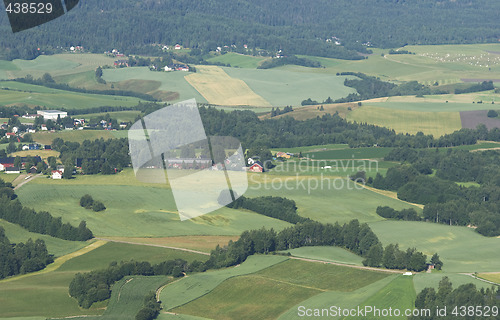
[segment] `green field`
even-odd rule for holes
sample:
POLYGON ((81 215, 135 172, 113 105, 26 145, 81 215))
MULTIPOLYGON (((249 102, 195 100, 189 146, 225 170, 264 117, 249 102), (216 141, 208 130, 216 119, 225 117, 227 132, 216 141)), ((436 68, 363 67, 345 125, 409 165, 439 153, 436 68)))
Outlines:
POLYGON ((7 236, 12 243, 25 242, 30 238, 33 240, 40 239, 44 240, 47 246, 48 252, 58 257, 73 252, 89 244, 85 242, 63 240, 46 235, 35 233, 30 232, 23 228, 17 225, 8 222, 4 220, 0 219, 0 226, 4 228, 7 236))
MULTIPOLYGON (((393 129, 398 133, 406 133, 415 134, 422 131, 425 134, 431 134, 435 137, 439 137, 443 135, 448 134, 461 129, 462 126, 459 112, 426 112, 403 110, 398 110, 376 107, 367 105, 348 113, 346 119, 352 122, 365 123, 372 124, 393 129)), ((402 103, 403 107, 407 104, 402 103)))
MULTIPOLYGON (((235 210, 227 208, 222 208, 214 212, 189 221, 180 221, 173 198, 170 190, 164 187, 152 187, 119 185, 81 184, 70 185, 56 182, 52 180, 38 179, 37 183, 29 183, 18 191, 19 197, 24 205, 41 210, 46 210, 55 216, 60 216, 64 221, 76 225, 83 219, 96 236, 157 237, 192 235, 239 235, 246 229, 259 229, 264 226, 280 230, 288 226, 288 223, 246 211, 235 210), (90 194, 95 199, 101 200, 108 209, 98 213, 79 207, 79 199, 85 194, 90 194)), ((102 178, 112 180, 115 176, 105 176, 102 178)))
POLYGON ((427 287, 431 287, 437 290, 439 283, 445 276, 449 278, 452 283, 454 288, 456 288, 463 284, 472 283, 478 288, 490 288, 492 285, 483 281, 478 280, 468 275, 460 274, 456 273, 440 272, 436 271, 430 274, 426 273, 421 273, 413 275, 413 280, 416 292, 418 293, 427 287))
POLYGON ((350 145, 344 144, 329 144, 325 145, 318 145, 302 147, 289 148, 285 148, 271 149, 273 153, 281 151, 282 152, 297 153, 301 152, 303 153, 317 151, 335 150, 340 149, 348 149, 350 145))
POLYGON ((73 118, 82 118, 88 120, 92 118, 101 118, 107 115, 114 119, 117 119, 118 122, 133 122, 140 113, 140 111, 118 111, 116 112, 112 112, 94 113, 90 114, 74 115, 73 118))
POLYGON ((101 320, 134 320, 137 313, 143 306, 145 296, 151 292, 156 290, 163 285, 171 281, 171 277, 165 276, 127 276, 114 284, 112 288, 112 294, 107 307, 102 316, 96 317, 82 317, 76 319, 101 320))
POLYGON ((179 100, 181 101, 195 98, 198 103, 208 103, 203 96, 196 91, 183 77, 190 73, 177 71, 173 72, 158 72, 150 71, 148 67, 134 67, 132 68, 108 69, 103 70, 103 79, 108 82, 116 83, 128 80, 136 80, 159 81, 161 84, 158 90, 179 93, 179 100))
POLYGON ((85 140, 91 140, 91 141, 102 138, 106 140, 116 138, 127 137, 127 131, 90 130, 71 130, 68 131, 44 132, 40 131, 33 134, 33 140, 39 143, 44 144, 51 144, 55 138, 60 138, 66 141, 77 142, 81 143, 85 140))
POLYGON ((500 261, 500 257, 495 253, 500 243, 500 238, 491 238, 485 237, 479 234, 472 229, 465 227, 449 226, 440 224, 421 222, 383 221, 368 224, 377 235, 384 245, 398 242, 401 248, 414 247, 424 252, 428 257, 437 252, 444 263, 443 270, 447 272, 488 272, 499 271, 500 261))
POLYGON ((132 259, 139 261, 145 260, 155 263, 166 260, 180 258, 190 261, 197 259, 202 261, 206 256, 185 252, 161 248, 113 243, 109 243, 83 255, 74 258, 66 262, 58 269, 48 273, 23 277, 10 281, 0 281, 0 314, 4 317, 26 317, 31 316, 62 317, 80 315, 95 315, 102 314, 103 303, 94 306, 88 310, 79 308, 77 302, 68 295, 68 286, 76 272, 86 272, 92 270, 105 268, 113 261, 128 261, 132 259))
POLYGON ((76 74, 88 71, 94 71, 98 66, 113 65, 114 59, 101 54, 55 54, 57 55, 48 56, 42 55, 33 60, 22 60, 16 59, 11 62, 5 61, 0 61, 0 73, 1 79, 9 79, 23 77, 30 74, 35 78, 39 78, 45 73, 49 73, 54 77, 76 74))
POLYGON ((387 277, 387 274, 330 265, 293 260, 283 262, 249 275, 236 277, 225 281, 209 293, 187 304, 172 310, 173 312, 184 313, 192 315, 226 319, 274 319, 301 301, 326 291, 335 290, 333 291, 351 292, 387 277))
POLYGON ((213 290, 227 279, 243 275, 247 275, 261 270, 287 260, 284 256, 260 255, 255 255, 247 258, 247 260, 240 265, 235 267, 195 274, 170 284, 161 291, 160 299, 163 304, 164 309, 169 310, 184 305, 205 295, 213 290))
MULTIPOLYGON (((364 302, 360 307, 364 309, 366 306, 375 307, 378 309, 399 309, 403 314, 405 309, 413 309, 416 296, 412 277, 400 275, 379 291, 364 302)), ((400 319, 405 317, 384 317, 371 313, 369 314, 365 314, 365 319, 378 319, 382 318, 387 319, 400 319)), ((349 317, 346 319, 354 319, 358 317, 349 317)))
POLYGON ((216 62, 220 63, 229 64, 233 67, 242 68, 256 68, 260 65, 262 61, 267 59, 262 57, 257 57, 239 54, 237 53, 230 52, 223 55, 215 56, 206 60, 212 62, 216 62))
MULTIPOLYGON (((414 207, 400 200, 390 198, 380 194, 363 188, 358 185, 359 189, 354 186, 354 183, 344 178, 322 177, 292 177, 270 176, 266 177, 250 175, 250 180, 251 184, 245 196, 251 197, 264 196, 284 196, 295 201, 300 215, 324 223, 333 223, 337 222, 344 223, 351 221, 353 219, 358 219, 362 222, 377 221, 384 220, 375 213, 377 207, 385 205, 400 209, 414 207), (288 188, 284 187, 287 180, 288 182, 288 188), (324 183, 321 189, 321 184, 322 178, 324 183)), ((417 211, 421 209, 415 208, 417 211)))
POLYGON ((302 101, 308 98, 319 101, 323 101, 330 97, 334 100, 345 96, 356 91, 354 89, 344 86, 344 77, 336 77, 335 75, 310 72, 310 68, 304 68, 303 72, 299 72, 277 69, 245 69, 231 68, 223 67, 224 71, 231 77, 243 80, 254 92, 262 97, 274 106, 287 106, 285 105, 299 106, 302 101))
POLYGON ((64 108, 70 110, 85 108, 90 108, 104 106, 133 106, 137 105, 140 99, 132 97, 114 96, 107 95, 87 94, 67 91, 47 88, 45 87, 9 81, 0 81, 0 105, 23 104, 34 106, 43 106, 56 109, 64 108))
POLYGON ((318 260, 329 262, 334 262, 346 264, 357 265, 362 265, 363 258, 345 249, 337 247, 331 246, 315 246, 309 247, 302 247, 289 250, 282 252, 290 252, 292 256, 297 257, 309 259, 318 260))
POLYGON ((500 273, 489 274, 483 273, 485 274, 479 274, 479 278, 480 277, 489 281, 496 282, 494 283, 500 284, 500 273))
POLYGON ((354 148, 333 150, 321 151, 307 153, 303 155, 311 159, 318 160, 322 160, 329 159, 327 160, 356 159, 378 159, 383 158, 394 148, 382 147, 363 147, 359 148, 354 148))

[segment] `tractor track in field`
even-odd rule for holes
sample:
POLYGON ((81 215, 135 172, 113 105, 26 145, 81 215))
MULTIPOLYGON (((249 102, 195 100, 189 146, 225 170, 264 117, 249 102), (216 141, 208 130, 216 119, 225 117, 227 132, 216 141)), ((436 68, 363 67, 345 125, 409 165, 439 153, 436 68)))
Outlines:
POLYGON ((290 259, 299 260, 309 262, 313 262, 341 266, 371 271, 375 271, 401 274, 405 272, 401 270, 395 270, 378 268, 362 266, 332 262, 313 259, 296 257, 292 256, 291 255, 290 259))

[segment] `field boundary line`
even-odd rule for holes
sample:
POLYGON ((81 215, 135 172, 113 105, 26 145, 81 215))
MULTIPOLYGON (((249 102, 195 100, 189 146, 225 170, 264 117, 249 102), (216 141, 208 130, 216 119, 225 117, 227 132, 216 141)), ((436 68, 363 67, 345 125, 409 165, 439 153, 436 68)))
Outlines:
POLYGON ((5 279, 0 281, 0 283, 4 282, 8 282, 32 276, 44 274, 55 271, 66 262, 72 259, 80 256, 90 252, 102 246, 109 242, 101 240, 98 240, 76 251, 57 258, 55 260, 52 264, 50 264, 45 268, 39 271, 31 273, 16 276, 5 279))
POLYGON ((475 274, 469 273, 461 273, 461 274, 470 276, 471 277, 477 280, 485 282, 496 286, 500 286, 500 284, 489 280, 484 279, 480 277, 473 275, 475 274))
POLYGON ((368 190, 393 199, 412 205, 422 209, 424 208, 424 205, 408 202, 397 198, 397 193, 394 195, 390 195, 396 193, 391 191, 385 190, 381 190, 361 184, 357 183, 360 185, 364 188, 368 190))
POLYGON ((272 277, 268 277, 255 274, 249 274, 248 277, 255 277, 267 280, 269 280, 281 283, 288 284, 294 286, 296 286, 308 289, 317 290, 323 292, 325 292, 332 291, 332 290, 317 288, 318 287, 307 286, 290 282, 273 278, 272 277))
POLYGON ((347 267, 359 269, 364 270, 375 271, 391 273, 396 273, 400 274, 404 272, 400 270, 395 270, 383 269, 371 267, 361 266, 346 264, 339 263, 335 262, 331 262, 313 259, 303 258, 300 257, 290 256, 290 259, 300 260, 308 262, 310 262, 328 264, 347 267))
POLYGON ((168 246, 167 246, 155 244, 141 243, 134 242, 121 240, 117 240, 97 237, 96 239, 108 242, 122 243, 127 244, 138 245, 156 247, 170 249, 183 251, 188 252, 210 256, 210 253, 208 253, 191 249, 168 246))

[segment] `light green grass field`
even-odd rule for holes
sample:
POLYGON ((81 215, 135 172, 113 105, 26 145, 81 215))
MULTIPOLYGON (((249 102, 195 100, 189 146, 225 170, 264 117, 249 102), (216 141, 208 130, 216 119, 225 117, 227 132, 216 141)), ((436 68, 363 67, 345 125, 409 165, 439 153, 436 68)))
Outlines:
POLYGON ((394 148, 382 147, 373 147, 367 148, 364 147, 360 148, 354 148, 333 150, 321 151, 307 153, 303 154, 305 156, 311 159, 320 160, 328 159, 332 160, 341 159, 378 159, 383 158, 394 148))
POLYGON ((343 86, 344 78, 338 77, 331 75, 308 72, 309 68, 305 68, 305 72, 298 72, 276 69, 257 70, 247 69, 229 68, 223 67, 224 71, 231 77, 243 80, 254 92, 268 101, 274 106, 287 106, 285 105, 299 106, 304 99, 311 98, 318 101, 324 101, 330 96, 333 100, 346 96, 350 93, 355 92, 355 89, 343 86))
MULTIPOLYGON (((375 307, 380 310, 392 308, 400 310, 403 315, 405 310, 414 308, 414 303, 416 296, 412 277, 400 275, 379 291, 361 304, 360 308, 364 309, 367 307, 375 307)), ((386 317, 373 313, 365 314, 365 319, 378 319, 382 318, 387 319, 400 319, 405 317, 386 317)), ((349 317, 346 319, 354 319, 359 317, 349 317)))
MULTIPOLYGON (((367 299, 375 294, 396 278, 399 276, 397 275, 391 275, 354 291, 350 292, 346 292, 328 291, 314 296, 297 304, 279 316, 280 320, 304 319, 304 316, 300 316, 299 313, 300 307, 307 309, 328 309, 333 306, 339 307, 343 309, 354 308, 363 303, 367 299)), ((325 313, 324 317, 328 317, 330 319, 343 319, 343 317, 337 316, 331 316, 325 313)))
POLYGON ((157 89, 165 91, 178 92, 180 96, 178 100, 182 101, 194 98, 200 103, 207 103, 206 99, 193 88, 183 77, 190 73, 177 71, 175 72, 155 72, 151 71, 146 67, 134 67, 132 68, 108 69, 103 70, 103 79, 108 82, 117 82, 135 79, 138 80, 148 80, 159 81, 162 85, 157 89))
POLYGON ((204 316, 228 319, 274 319, 299 302, 323 292, 331 290, 350 292, 387 277, 387 274, 350 268, 293 260, 283 262, 249 275, 236 277, 225 281, 209 293, 187 304, 171 310, 177 312, 200 316, 204 316))
POLYGON ((16 174, 7 174, 2 172, 1 174, 0 172, 0 179, 1 179, 6 182, 12 182, 20 175, 16 174))
POLYGON ((39 143, 44 144, 51 144, 55 138, 60 138, 66 141, 77 142, 81 143, 85 140, 91 140, 91 141, 102 138, 106 140, 116 138, 115 131, 101 130, 72 130, 69 131, 44 132, 40 131, 33 134, 33 140, 39 143))
POLYGON ((13 88, 17 90, 0 90, 0 105, 23 104, 34 106, 44 106, 48 108, 64 108, 70 110, 82 108, 89 108, 103 106, 132 106, 137 105, 140 99, 132 97, 112 96, 107 95, 87 94, 47 88, 28 84, 13 82, 9 82, 1 81, 0 88, 13 88))
POLYGON ((205 295, 210 292, 226 280, 234 277, 253 273, 282 262, 289 259, 283 256, 263 255, 255 255, 250 257, 244 262, 240 266, 224 269, 195 274, 172 283, 165 287, 161 292, 160 299, 165 310, 169 310, 186 304, 196 299, 205 295))
POLYGON ((365 106, 370 106, 394 110, 410 111, 425 112, 453 112, 466 111, 483 110, 487 110, 491 109, 491 104, 480 104, 469 102, 471 103, 449 103, 437 101, 438 102, 405 102, 393 101, 389 100, 388 102, 376 102, 366 103, 365 106))
POLYGON ((88 71, 93 71, 99 66, 112 65, 115 59, 101 54, 57 54, 50 56, 40 56, 33 60, 21 60, 17 59, 11 62, 5 61, 0 61, 0 76, 4 79, 9 79, 23 77, 30 74, 35 78, 39 78, 45 73, 49 73, 54 77, 76 74, 88 71))
POLYGON ((314 246, 312 247, 302 247, 289 250, 282 252, 290 252, 292 256, 303 258, 325 261, 330 262, 335 262, 347 264, 358 265, 362 265, 363 258, 349 251, 342 248, 330 246, 314 246))
MULTIPOLYGON (((141 186, 85 184, 74 184, 54 183, 49 179, 38 179, 43 180, 23 186, 18 192, 19 197, 24 205, 42 210, 48 210, 52 215, 62 217, 63 221, 76 225, 83 219, 87 221, 87 224, 94 234, 100 236, 158 237, 189 235, 239 235, 244 231, 250 229, 259 229, 264 226, 280 230, 288 226, 288 223, 251 212, 222 208, 214 212, 189 221, 180 221, 171 191, 167 188, 145 188, 141 186), (79 207, 79 199, 85 194, 90 194, 94 199, 102 201, 107 209, 99 213, 79 207)), ((112 180, 113 176, 103 177, 112 180)))
POLYGON ((206 60, 212 62, 217 62, 231 65, 231 67, 246 68, 251 68, 255 69, 260 65, 262 61, 267 59, 262 57, 257 57, 239 54, 237 53, 230 52, 223 55, 215 56, 206 60))
POLYGON ((500 243, 500 238, 492 238, 484 237, 476 232, 472 229, 465 227, 450 226, 439 224, 422 222, 390 221, 379 221, 381 222, 368 223, 384 245, 391 243, 399 243, 401 248, 415 247, 419 250, 423 251, 428 257, 437 252, 444 263, 443 270, 447 272, 489 272, 500 271, 500 257, 495 253, 500 243))
POLYGON ((326 145, 318 145, 302 147, 288 148, 270 149, 274 153, 281 151, 282 152, 297 153, 301 152, 303 153, 307 152, 320 151, 334 150, 341 149, 349 149, 349 145, 345 144, 330 144, 326 145))
MULTIPOLYGON (((250 186, 245 196, 251 197, 264 196, 281 196, 295 201, 298 208, 298 213, 302 216, 325 223, 334 223, 338 221, 342 223, 348 222, 353 219, 358 219, 362 222, 375 221, 379 221, 383 219, 375 213, 377 207, 386 205, 399 209, 413 207, 403 201, 391 198, 363 188, 357 189, 352 182, 342 178, 325 177, 321 178, 315 177, 290 177, 250 175, 250 186), (321 180, 323 179, 323 188, 321 188, 321 180), (287 183, 288 187, 284 184, 287 183)), ((414 207, 418 211, 419 209, 414 207)))
POLYGON ((8 222, 4 220, 0 219, 0 226, 4 228, 7 236, 12 243, 26 242, 30 238, 33 240, 40 239, 44 240, 47 246, 47 248, 50 254, 53 254, 57 257, 73 252, 89 244, 85 242, 63 240, 46 235, 35 233, 30 232, 23 228, 17 225, 8 222))
POLYGON ((479 278, 480 277, 489 281, 496 282, 494 283, 500 284, 500 273, 496 273, 492 274, 482 273, 484 274, 479 274, 479 278))
POLYGON ((346 120, 354 122, 372 124, 395 130, 398 133, 406 133, 415 134, 422 131, 425 134, 432 134, 435 138, 461 129, 462 126, 459 112, 418 112, 420 111, 398 110, 368 106, 363 106, 347 114, 346 120))
POLYGON ((62 265, 59 269, 48 273, 21 278, 11 281, 0 281, 0 314, 4 317, 26 317, 33 316, 56 317, 63 317, 79 315, 95 315, 103 313, 102 304, 88 310, 79 308, 77 302, 68 295, 68 286, 76 272, 85 272, 106 267, 113 261, 128 261, 133 259, 137 261, 145 260, 155 263, 165 260, 180 258, 190 261, 195 259, 203 260, 205 256, 181 251, 152 247, 114 243, 109 243, 86 254, 73 258, 62 265))

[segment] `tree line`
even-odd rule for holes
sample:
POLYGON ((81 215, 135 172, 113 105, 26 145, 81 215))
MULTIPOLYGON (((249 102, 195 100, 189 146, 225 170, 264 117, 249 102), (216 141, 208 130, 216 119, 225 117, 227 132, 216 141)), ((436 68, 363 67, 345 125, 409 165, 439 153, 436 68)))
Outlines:
MULTIPOLYGON (((93 238, 93 234, 87 227, 85 221, 81 221, 77 228, 68 223, 63 223, 60 217, 56 218, 45 211, 36 212, 35 210, 25 207, 15 197, 13 190, 7 187, 0 188, 0 189, 0 218, 12 223, 16 224, 32 232, 48 235, 66 240, 77 241, 85 241, 93 238)), ((0 183, 3 182, 0 178, 0 183)))
MULTIPOLYGON (((384 159, 390 161, 398 161, 403 164, 388 169, 385 177, 378 173, 373 181, 367 180, 376 188, 397 191, 399 199, 425 205, 422 219, 427 221, 445 224, 466 226, 471 225, 475 226, 478 233, 487 236, 496 236, 500 235, 500 172, 500 152, 495 150, 478 152, 470 152, 466 150, 455 150, 449 149, 444 152, 440 150, 418 150, 407 148, 398 148, 392 150, 384 159), (461 186, 456 182, 476 182, 478 186, 461 186), (435 175, 431 176, 434 171, 435 175)), ((404 214, 390 210, 386 208, 376 210, 382 216, 395 219, 404 218, 404 214)), ((485 128, 480 127, 477 132, 483 132, 483 137, 489 134, 485 128)))
POLYGON ((5 233, 4 228, 0 226, 0 279, 15 275, 28 273, 44 269, 46 266, 54 261, 52 255, 48 253, 45 242, 40 239, 34 241, 30 238, 24 243, 20 242, 16 244, 11 243, 5 233))
POLYGON ((432 287, 427 287, 418 293, 415 302, 415 308, 422 310, 427 309, 431 311, 431 314, 426 316, 412 316, 408 318, 411 320, 457 319, 478 319, 491 318, 498 319, 500 304, 498 297, 500 294, 500 289, 494 287, 477 289, 475 285, 471 283, 461 285, 455 288, 448 277, 443 277, 440 282, 437 290, 432 287), (437 308, 442 309, 446 306, 446 314, 436 314, 437 308))
POLYGON ((484 81, 482 82, 462 89, 460 88, 456 88, 455 90, 455 94, 459 94, 475 92, 494 90, 495 88, 493 81, 484 81))
POLYGON ((257 67, 257 69, 269 69, 281 66, 288 65, 295 65, 314 68, 319 68, 323 67, 320 62, 305 58, 300 58, 296 56, 292 55, 290 56, 286 56, 278 58, 273 58, 270 60, 265 60, 262 64, 257 67))
POLYGON ((19 82, 47 87, 49 88, 74 92, 89 94, 109 95, 118 96, 127 96, 134 97, 148 101, 158 101, 154 97, 148 94, 134 91, 120 90, 116 89, 106 90, 100 90, 88 89, 76 87, 72 87, 67 84, 63 83, 56 83, 53 79, 49 73, 45 73, 41 78, 35 79, 29 74, 22 78, 17 78, 11 81, 19 82))
POLYGON ((181 277, 190 272, 203 272, 209 269, 218 269, 232 266, 242 263, 250 256, 256 254, 274 254, 278 251, 287 250, 304 246, 336 246, 344 248, 364 257, 363 264, 369 266, 421 271, 426 269, 426 255, 411 248, 405 251, 400 251, 398 245, 390 244, 384 249, 378 238, 366 223, 360 224, 357 219, 343 225, 337 224, 322 224, 318 222, 310 221, 298 223, 277 233, 272 229, 264 229, 244 231, 237 241, 231 241, 224 247, 218 246, 212 251, 208 260, 204 262, 194 261, 190 263, 181 259, 169 260, 153 265, 148 262, 138 262, 134 261, 117 263, 113 261, 107 269, 76 274, 70 284, 69 289, 70 295, 76 299, 81 307, 88 308, 95 302, 109 299, 111 292, 111 286, 125 276, 136 275, 170 275, 174 277, 181 277))

